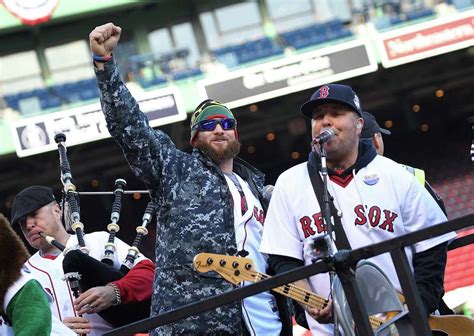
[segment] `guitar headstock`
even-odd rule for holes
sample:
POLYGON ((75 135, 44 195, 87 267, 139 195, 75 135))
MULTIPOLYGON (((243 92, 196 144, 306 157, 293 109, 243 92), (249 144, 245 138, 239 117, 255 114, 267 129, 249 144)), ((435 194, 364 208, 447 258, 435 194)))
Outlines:
POLYGON ((199 253, 194 258, 193 263, 195 268, 198 272, 203 273, 214 271, 216 272, 226 280, 234 284, 238 284, 244 281, 256 281, 257 272, 254 269, 254 265, 252 260, 248 258, 239 257, 216 254, 208 253, 199 253))

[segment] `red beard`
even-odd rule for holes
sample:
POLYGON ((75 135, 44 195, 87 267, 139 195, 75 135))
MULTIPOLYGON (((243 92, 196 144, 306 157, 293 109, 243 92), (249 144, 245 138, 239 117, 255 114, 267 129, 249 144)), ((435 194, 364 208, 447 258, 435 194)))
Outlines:
POLYGON ((225 148, 221 149, 217 149, 210 144, 200 140, 196 140, 195 147, 203 151, 213 162, 218 163, 231 159, 235 158, 239 154, 241 146, 240 142, 237 140, 229 140, 228 144, 225 148))

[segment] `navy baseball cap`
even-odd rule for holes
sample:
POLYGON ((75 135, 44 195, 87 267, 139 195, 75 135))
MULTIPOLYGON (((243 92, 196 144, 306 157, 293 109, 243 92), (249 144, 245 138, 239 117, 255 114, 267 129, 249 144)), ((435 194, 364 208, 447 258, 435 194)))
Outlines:
POLYGON ((360 136, 362 138, 371 138, 373 134, 378 133, 389 135, 392 133, 388 130, 380 127, 375 118, 371 113, 364 111, 363 110, 362 115, 364 121, 364 125, 360 136))
POLYGON ((16 225, 21 218, 27 215, 56 200, 54 196, 53 191, 51 188, 43 186, 31 186, 26 188, 21 191, 16 195, 12 205, 11 214, 11 224, 16 225))
POLYGON ((314 92, 309 101, 305 102, 301 107, 301 112, 309 118, 312 118, 313 111, 317 106, 328 103, 337 103, 346 106, 354 111, 359 114, 360 117, 362 117, 362 112, 359 99, 357 95, 350 86, 345 85, 341 84, 328 84, 321 87, 315 92, 314 92))

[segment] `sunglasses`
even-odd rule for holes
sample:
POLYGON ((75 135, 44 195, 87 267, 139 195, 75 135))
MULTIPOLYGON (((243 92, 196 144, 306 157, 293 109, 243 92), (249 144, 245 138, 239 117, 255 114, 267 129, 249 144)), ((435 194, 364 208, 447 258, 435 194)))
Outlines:
POLYGON ((213 131, 216 127, 218 123, 221 126, 223 130, 231 130, 235 129, 236 125, 236 120, 231 118, 226 118, 224 119, 209 119, 201 121, 195 125, 193 126, 193 130, 197 130, 206 132, 207 131, 213 131))

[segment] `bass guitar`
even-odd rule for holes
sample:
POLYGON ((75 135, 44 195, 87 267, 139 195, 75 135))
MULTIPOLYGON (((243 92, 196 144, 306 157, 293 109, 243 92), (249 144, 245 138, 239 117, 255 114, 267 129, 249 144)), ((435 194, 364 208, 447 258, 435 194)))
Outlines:
MULTIPOLYGON (((253 261, 248 258, 239 257, 207 253, 200 253, 195 256, 193 263, 196 270, 201 273, 213 271, 217 273, 228 282, 236 285, 244 281, 257 282, 270 278, 270 276, 263 273, 254 271, 253 261)), ((429 316, 429 322, 430 328, 434 331, 438 331, 443 333, 448 336, 474 336, 474 320, 466 316, 460 315, 447 315, 443 316, 429 316)), ((290 298, 300 303, 314 308, 321 309, 325 308, 328 303, 327 299, 300 287, 289 284, 271 289, 274 291, 290 298)), ((369 316, 369 321, 374 331, 390 319, 390 317, 385 318, 373 316, 369 316)))

